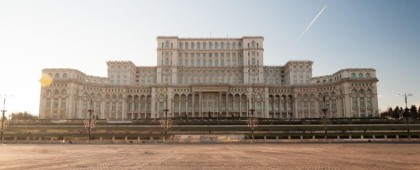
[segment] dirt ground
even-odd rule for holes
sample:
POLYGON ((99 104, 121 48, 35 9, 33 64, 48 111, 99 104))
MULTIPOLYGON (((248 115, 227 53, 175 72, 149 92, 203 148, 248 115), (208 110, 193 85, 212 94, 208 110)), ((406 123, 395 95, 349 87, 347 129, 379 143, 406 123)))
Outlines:
POLYGON ((158 144, 136 145, 87 145, 65 144, 0 144, 0 169, 162 169, 166 170, 171 169, 252 169, 360 169, 420 169, 420 144, 370 144, 158 144))

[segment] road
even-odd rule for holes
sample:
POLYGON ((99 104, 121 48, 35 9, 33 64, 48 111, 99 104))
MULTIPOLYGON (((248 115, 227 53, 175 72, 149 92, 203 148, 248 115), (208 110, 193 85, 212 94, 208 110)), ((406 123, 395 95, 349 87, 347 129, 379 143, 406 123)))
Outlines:
POLYGON ((377 144, 372 143, 366 144, 318 144, 299 143, 295 144, 158 144, 136 145, 87 145, 65 144, 0 144, 0 169, 125 169, 160 169, 164 170, 173 169, 177 170, 192 169, 296 169, 414 169, 420 168, 420 144, 377 144))

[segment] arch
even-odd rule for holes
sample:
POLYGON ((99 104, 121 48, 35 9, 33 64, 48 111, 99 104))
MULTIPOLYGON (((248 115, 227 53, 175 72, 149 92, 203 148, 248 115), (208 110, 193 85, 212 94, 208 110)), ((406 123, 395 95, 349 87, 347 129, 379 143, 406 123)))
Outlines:
POLYGON ((65 89, 64 88, 61 92, 61 95, 66 95, 67 93, 65 89))
POLYGON ((59 95, 59 92, 56 88, 53 93, 55 95, 59 95))
POLYGON ((64 73, 63 76, 63 78, 67 78, 67 73, 64 73))
POLYGON ((359 78, 363 78, 363 73, 359 73, 359 78))
POLYGON ((60 77, 59 73, 56 73, 54 78, 59 79, 60 77))
POLYGON ((370 78, 370 73, 366 73, 366 78, 370 78))
POLYGON ((47 95, 51 95, 52 93, 50 89, 47 89, 46 92, 47 95))

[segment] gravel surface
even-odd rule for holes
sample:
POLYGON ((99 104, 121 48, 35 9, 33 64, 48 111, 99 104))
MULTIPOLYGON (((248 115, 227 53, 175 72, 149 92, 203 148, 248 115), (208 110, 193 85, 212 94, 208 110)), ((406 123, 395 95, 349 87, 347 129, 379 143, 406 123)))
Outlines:
POLYGON ((0 169, 124 169, 173 169, 177 170, 192 169, 295 169, 413 169, 420 169, 420 144, 375 144, 370 144, 166 144, 128 145, 86 145, 64 144, 0 144, 0 169))

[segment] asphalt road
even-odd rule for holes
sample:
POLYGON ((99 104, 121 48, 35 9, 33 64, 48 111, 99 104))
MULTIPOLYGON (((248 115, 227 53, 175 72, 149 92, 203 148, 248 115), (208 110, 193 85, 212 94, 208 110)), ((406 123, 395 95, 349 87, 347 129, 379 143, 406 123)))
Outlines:
POLYGON ((375 143, 363 144, 305 144, 158 144, 136 145, 86 145, 64 144, 0 144, 0 169, 125 169, 173 169, 177 170, 192 169, 295 169, 413 169, 420 169, 420 144, 379 144, 375 143))

